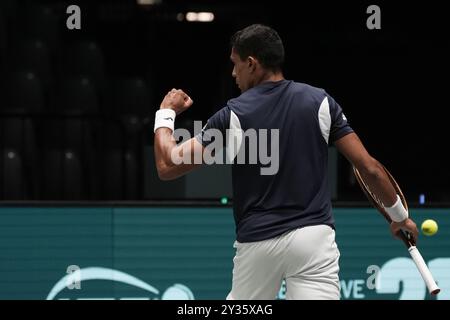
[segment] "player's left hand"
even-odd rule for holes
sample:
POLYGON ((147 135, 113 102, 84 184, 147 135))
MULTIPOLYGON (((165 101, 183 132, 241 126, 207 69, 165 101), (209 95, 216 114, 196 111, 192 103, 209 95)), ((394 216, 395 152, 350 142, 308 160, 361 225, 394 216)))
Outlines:
POLYGON ((193 104, 193 101, 186 93, 179 89, 172 89, 172 90, 168 92, 161 103, 160 108, 161 109, 171 109, 175 111, 177 115, 186 110, 193 104))
POLYGON ((392 222, 390 227, 391 231, 394 236, 399 237, 398 234, 401 230, 407 231, 412 235, 414 243, 416 243, 418 238, 419 232, 415 223, 412 219, 408 218, 401 222, 392 222))

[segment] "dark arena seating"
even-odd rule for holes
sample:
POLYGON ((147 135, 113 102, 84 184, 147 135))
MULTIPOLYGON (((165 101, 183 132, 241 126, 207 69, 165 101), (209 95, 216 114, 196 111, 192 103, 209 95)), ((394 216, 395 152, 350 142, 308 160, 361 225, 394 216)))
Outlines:
MULTIPOLYGON (((232 314, 244 319, 272 319, 289 317, 303 312, 305 306, 272 302, 214 302, 223 299, 264 300, 340 299, 345 300, 450 300, 450 169, 448 115, 450 60, 449 13, 445 1, 414 1, 223 0, 0 0, 0 300, 119 300, 176 300, 173 304, 146 304, 143 313, 127 306, 126 319, 138 316, 153 319, 221 319, 232 314), (194 306, 177 300, 206 300, 194 306)), ((389 312, 412 310, 411 304, 398 307, 370 305, 364 310, 389 312)), ((54 307, 43 315, 64 315, 78 311, 78 303, 57 314, 54 307)), ((36 306, 11 310, 18 316, 21 310, 38 314, 36 306)), ((429 313, 438 315, 435 302, 429 313)), ((75 316, 92 318, 91 312, 75 316)), ((332 304, 333 313, 343 304, 332 304)), ((352 308, 344 316, 360 311, 352 308)))

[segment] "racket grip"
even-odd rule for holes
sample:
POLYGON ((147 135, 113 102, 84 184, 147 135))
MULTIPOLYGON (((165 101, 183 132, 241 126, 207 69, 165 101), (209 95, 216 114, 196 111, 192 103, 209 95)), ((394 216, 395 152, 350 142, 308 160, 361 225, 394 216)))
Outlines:
POLYGON ((408 231, 400 230, 397 234, 400 238, 405 244, 408 249, 411 247, 415 246, 416 244, 413 237, 408 231))
POLYGON ((411 246, 408 250, 420 273, 424 281, 425 282, 430 294, 435 295, 439 293, 440 289, 437 285, 434 279, 423 258, 418 250, 416 246, 411 246))

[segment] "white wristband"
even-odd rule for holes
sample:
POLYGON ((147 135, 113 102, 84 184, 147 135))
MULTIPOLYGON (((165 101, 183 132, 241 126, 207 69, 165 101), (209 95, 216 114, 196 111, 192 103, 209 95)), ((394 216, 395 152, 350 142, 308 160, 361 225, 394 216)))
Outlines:
POLYGON ((174 110, 170 109, 161 109, 156 112, 155 117, 154 131, 155 133, 158 128, 164 127, 168 128, 174 131, 174 124, 176 116, 176 112, 174 110))
POLYGON ((408 212, 404 207, 400 198, 398 194, 397 195, 397 200, 392 207, 385 207, 386 212, 387 212, 391 219, 395 222, 399 222, 403 221, 408 218, 408 212))

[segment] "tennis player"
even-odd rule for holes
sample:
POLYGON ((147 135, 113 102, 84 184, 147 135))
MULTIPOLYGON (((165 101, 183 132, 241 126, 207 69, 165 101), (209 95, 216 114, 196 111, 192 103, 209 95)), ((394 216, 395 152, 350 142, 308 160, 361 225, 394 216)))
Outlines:
MULTIPOLYGON (((249 129, 278 129, 279 168, 275 174, 267 175, 261 174, 262 163, 233 164, 232 170, 233 186, 233 205, 236 228, 235 254, 232 287, 227 299, 275 299, 283 280, 287 281, 286 299, 340 299, 339 272, 339 252, 335 239, 334 221, 328 185, 328 146, 332 144, 357 168, 373 192, 381 199, 393 221, 390 229, 394 234, 401 229, 411 232, 416 240, 418 233, 415 223, 410 219, 380 163, 369 155, 358 137, 351 128, 338 103, 323 89, 284 79, 282 71, 284 49, 282 41, 276 31, 264 25, 251 25, 239 31, 232 37, 230 58, 234 65, 232 74, 242 93, 239 97, 229 100, 227 104, 209 119, 201 134, 178 146, 173 136, 175 116, 192 106, 193 100, 181 90, 173 89, 165 96, 155 117, 155 157, 159 177, 163 180, 172 180, 187 173, 200 165, 193 162, 181 163, 173 161, 173 155, 201 158, 212 142, 212 128, 226 136, 228 129, 238 129, 244 132, 249 129)), ((252 146, 241 144, 244 151, 250 152, 252 146)))

